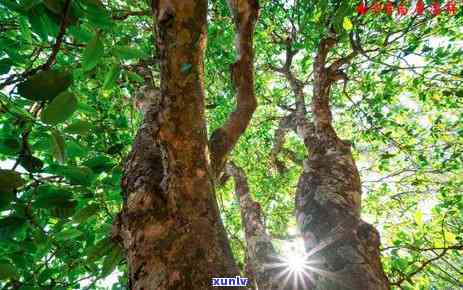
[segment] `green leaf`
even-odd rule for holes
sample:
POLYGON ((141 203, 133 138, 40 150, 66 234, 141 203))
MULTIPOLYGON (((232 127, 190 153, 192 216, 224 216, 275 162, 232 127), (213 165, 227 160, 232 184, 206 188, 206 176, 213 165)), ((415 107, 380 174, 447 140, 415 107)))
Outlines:
POLYGON ((414 215, 415 222, 416 222, 419 227, 422 227, 423 225, 423 213, 419 210, 417 210, 414 215))
POLYGON ((77 203, 73 198, 72 192, 62 188, 50 185, 41 185, 37 190, 37 197, 34 203, 34 207, 39 208, 46 209, 50 210, 51 215, 55 217, 62 218, 66 218, 74 214, 77 203))
POLYGON ((88 167, 92 169, 94 172, 98 174, 104 171, 105 171, 109 170, 113 168, 115 164, 111 158, 102 155, 88 160, 83 163, 83 165, 88 167))
POLYGON ((24 40, 30 43, 32 43, 33 39, 32 36, 32 32, 29 28, 29 24, 27 20, 25 18, 21 17, 20 16, 19 23, 20 27, 20 31, 22 35, 24 38, 24 40))
POLYGON ((63 131, 66 133, 73 134, 77 134, 82 135, 87 134, 93 127, 93 126, 90 122, 82 120, 78 120, 67 126, 63 131))
POLYGON ((17 3, 16 1, 8 0, 0 0, 0 5, 5 7, 6 8, 11 10, 22 14, 26 12, 25 11, 22 6, 17 3))
MULTIPOLYGON (((7 110, 13 115, 24 120, 24 121, 29 120, 31 121, 36 119, 30 113, 23 108, 24 102, 28 102, 30 101, 20 99, 16 99, 14 100, 8 97, 0 92, 0 103, 4 103, 0 105, 0 111, 2 111, 2 107, 7 110)), ((9 137, 11 137, 11 135, 9 134, 5 134, 9 137)))
POLYGON ((144 81, 145 81, 143 77, 138 74, 134 72, 129 72, 131 71, 127 72, 127 77, 128 75, 129 80, 140 83, 144 83, 144 81))
POLYGON ((64 8, 64 1, 56 0, 43 0, 43 4, 51 11, 56 14, 60 14, 63 12, 64 8))
POLYGON ((82 68, 86 71, 92 70, 97 65, 104 54, 104 47, 99 34, 96 34, 90 42, 88 43, 86 48, 83 53, 82 60, 82 68))
POLYGON ((27 222, 24 218, 17 216, 7 216, 9 217, 1 218, 0 221, 0 241, 5 241, 10 239, 14 237, 22 228, 27 222))
POLYGON ((54 37, 57 35, 58 31, 59 17, 57 17, 48 12, 46 8, 43 4, 39 4, 27 10, 28 19, 31 25, 32 31, 39 35, 43 42, 48 42, 48 36, 54 37))
POLYGON ((19 173, 12 170, 1 170, 0 168, 0 193, 11 192, 24 185, 25 181, 22 179, 20 174, 19 173))
POLYGON ((54 272, 52 268, 45 268, 40 274, 38 278, 38 282, 42 284, 49 280, 52 276, 54 272))
POLYGON ((27 261, 26 255, 24 255, 24 253, 20 251, 18 251, 11 255, 9 255, 10 260, 12 261, 16 268, 20 269, 24 269, 29 265, 30 261, 27 261))
POLYGON ((37 6, 41 6, 40 4, 44 1, 42 0, 21 0, 20 2, 24 10, 30 10, 37 7, 37 6))
POLYGON ((86 43, 91 41, 93 37, 93 33, 84 26, 78 25, 80 26, 73 26, 69 27, 67 31, 69 32, 69 34, 73 36, 78 42, 82 43, 86 43))
POLYGON ((114 243, 108 238, 104 238, 98 242, 94 245, 87 248, 85 252, 87 253, 87 262, 91 262, 95 261, 111 252, 114 246, 114 243))
POLYGON ((352 30, 353 26, 353 25, 350 19, 346 16, 343 19, 343 28, 347 31, 348 31, 352 30))
POLYGON ((19 274, 17 270, 14 265, 9 262, 5 260, 1 260, 0 263, 0 280, 17 279, 19 279, 19 274))
POLYGON ((17 138, 11 137, 7 137, 5 138, 0 138, 0 152, 6 155, 15 155, 20 152, 21 148, 21 144, 19 140, 17 138))
POLYGON ((79 223, 81 223, 85 221, 90 217, 96 214, 99 210, 99 206, 96 204, 92 204, 90 205, 79 210, 78 210, 72 218, 74 222, 79 223))
POLYGON ((40 72, 23 82, 18 85, 18 93, 23 97, 31 100, 38 101, 42 101, 51 100, 59 94, 67 89, 72 83, 72 76, 70 73, 56 70, 46 71, 40 72))
POLYGON ((80 145, 76 142, 75 141, 71 141, 67 143, 66 148, 66 156, 68 156, 70 158, 80 157, 84 157, 88 155, 88 150, 80 145))
POLYGON ((79 230, 74 228, 70 228, 65 230, 64 230, 55 235, 55 237, 58 241, 62 241, 74 239, 82 235, 82 232, 79 230))
POLYGON ((12 65, 12 63, 10 59, 6 58, 0 60, 0 75, 7 74, 9 72, 12 65))
POLYGON ((93 181, 95 176, 94 175, 91 169, 87 167, 68 166, 59 170, 65 178, 69 180, 71 184, 89 186, 93 181))
POLYGON ((108 90, 112 88, 116 82, 120 75, 121 70, 119 64, 114 64, 108 72, 105 77, 105 78, 102 90, 108 90))
POLYGON ((97 110, 92 106, 88 104, 81 102, 80 101, 78 108, 78 109, 84 113, 90 114, 91 115, 98 114, 97 110))
POLYGON ((97 0, 83 0, 82 3, 85 7, 84 9, 85 11, 85 15, 90 22, 100 27, 100 28, 107 29, 111 28, 112 24, 112 20, 110 15, 109 13, 105 8, 101 1, 97 0))
POLYGON ((67 92, 63 92, 56 97, 52 101, 43 111, 41 115, 41 120, 45 123, 49 124, 54 125, 61 123, 68 119, 74 113, 78 106, 78 102, 74 94, 67 92))
POLYGON ((121 46, 123 47, 118 47, 113 50, 114 54, 121 58, 125 60, 136 59, 144 57, 145 55, 142 51, 134 47, 126 46, 121 46))
POLYGON ((101 277, 105 277, 112 273, 115 269, 121 260, 123 255, 122 251, 119 246, 115 245, 109 255, 106 256, 103 262, 101 277))
POLYGON ((51 185, 46 184, 44 185, 40 185, 37 190, 37 197, 33 205, 38 208, 42 208, 49 209, 55 207, 60 207, 64 205, 68 205, 73 198, 73 193, 65 189, 51 185))
POLYGON ((64 163, 65 159, 66 159, 65 152, 65 141, 61 134, 58 130, 53 129, 51 132, 51 136, 52 152, 54 157, 60 164, 64 163))

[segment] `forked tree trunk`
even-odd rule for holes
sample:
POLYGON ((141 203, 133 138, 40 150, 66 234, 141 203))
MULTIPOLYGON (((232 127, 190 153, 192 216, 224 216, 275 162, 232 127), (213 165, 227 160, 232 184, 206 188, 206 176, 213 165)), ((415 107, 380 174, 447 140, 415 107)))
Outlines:
POLYGON ((147 111, 143 125, 137 136, 131 153, 126 162, 122 186, 125 201, 123 209, 116 223, 116 232, 126 249, 129 272, 129 289, 210 289, 212 277, 234 277, 239 273, 232 256, 224 230, 220 220, 208 163, 207 148, 208 143, 204 113, 203 60, 206 38, 207 0, 173 1, 153 1, 153 8, 157 22, 161 67, 161 89, 160 100, 147 111))
POLYGON ((161 88, 159 96, 146 111, 142 126, 139 130, 131 152, 126 161, 122 183, 124 206, 114 224, 113 237, 121 242, 126 252, 130 289, 151 289, 156 290, 179 289, 212 289, 212 277, 234 277, 239 275, 219 213, 214 191, 214 179, 218 176, 228 154, 246 128, 256 106, 254 91, 253 71, 252 34, 257 16, 258 6, 256 0, 230 0, 230 7, 238 32, 238 59, 234 66, 233 76, 237 90, 237 110, 230 116, 230 120, 214 134, 213 140, 207 139, 204 105, 203 57, 206 41, 208 0, 153 0, 152 8, 156 22, 161 71, 161 88), (214 148, 209 156, 208 144, 214 148))
POLYGON ((337 42, 335 33, 330 32, 328 37, 321 40, 315 57, 313 73, 314 77, 311 109, 312 121, 308 120, 305 104, 304 86, 291 70, 292 60, 298 51, 291 46, 291 42, 287 43, 286 61, 283 67, 271 67, 276 71, 283 74, 287 79, 296 98, 296 110, 281 120, 279 127, 275 134, 275 143, 269 159, 278 166, 277 154, 281 151, 285 135, 292 128, 303 140, 309 157, 303 162, 303 170, 298 183, 296 195, 296 213, 297 223, 302 235, 306 249, 306 262, 309 268, 305 271, 310 277, 310 289, 343 290, 384 290, 390 288, 380 261, 380 239, 377 230, 360 218, 361 202, 361 186, 359 174, 351 152, 350 143, 339 138, 332 125, 332 115, 330 105, 331 88, 335 81, 340 80, 346 81, 347 77, 341 69, 343 65, 347 64, 358 54, 358 48, 352 38, 352 53, 327 65, 326 60, 329 53, 337 42))
POLYGON ((305 163, 304 170, 299 180, 296 197, 296 210, 297 220, 303 236, 308 256, 308 262, 313 264, 308 272, 313 276, 314 289, 328 289, 377 290, 390 289, 380 261, 380 240, 378 232, 369 224, 361 220, 360 216, 361 202, 361 186, 359 174, 351 152, 350 143, 342 140, 338 137, 332 126, 332 117, 330 107, 330 92, 332 83, 341 77, 339 69, 343 62, 336 62, 327 68, 325 63, 327 55, 336 42, 334 36, 322 40, 314 64, 314 86, 311 109, 313 116, 313 123, 297 123, 299 131, 303 137, 309 156, 305 163))
MULTIPOLYGON (((157 27, 161 66, 161 89, 159 100, 148 109, 126 164, 122 183, 124 206, 115 223, 113 236, 122 242, 127 254, 130 289, 210 289, 212 277, 235 277, 238 273, 219 214, 214 192, 214 181, 222 170, 228 154, 248 124, 256 105, 252 67, 252 34, 257 16, 258 6, 255 0, 229 0, 237 31, 238 60, 232 67, 232 76, 237 92, 237 108, 226 123, 214 132, 208 142, 204 113, 203 60, 207 26, 207 0, 171 0, 167 1, 152 1, 157 27), (211 148, 210 157, 207 149, 209 144, 211 148)), ((374 229, 360 219, 360 182, 349 144, 339 139, 332 126, 329 98, 331 85, 336 78, 337 65, 325 67, 326 55, 335 43, 333 39, 324 39, 321 44, 315 64, 315 78, 312 108, 314 124, 307 122, 301 108, 303 101, 302 90, 291 74, 288 66, 286 71, 298 98, 297 130, 302 137, 310 154, 298 185, 296 205, 297 217, 311 260, 318 260, 319 264, 312 266, 313 289, 389 289, 379 258, 379 236, 374 229)), ((247 223, 250 252, 257 253, 261 245, 252 237, 265 236, 257 219, 245 214, 242 219, 258 223, 247 223)), ((254 256, 254 266, 263 264, 264 257, 254 256)), ((274 251, 266 238, 265 252, 264 256, 274 251)), ((269 281, 268 277, 256 275, 256 280, 269 281)), ((252 203, 251 199, 243 199, 243 205, 252 203)), ((268 287, 276 287, 272 280, 268 287)))

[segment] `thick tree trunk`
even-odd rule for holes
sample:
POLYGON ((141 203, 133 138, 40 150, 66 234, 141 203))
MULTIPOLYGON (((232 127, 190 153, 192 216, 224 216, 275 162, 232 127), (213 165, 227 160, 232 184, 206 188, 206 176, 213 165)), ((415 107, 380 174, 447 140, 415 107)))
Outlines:
POLYGON ((381 290, 390 288, 380 261, 380 240, 378 232, 372 226, 361 220, 360 216, 361 202, 361 187, 360 178, 351 152, 350 143, 339 139, 332 125, 332 115, 330 105, 330 96, 332 84, 338 80, 348 80, 340 68, 350 62, 359 50, 354 44, 352 53, 335 61, 327 67, 326 60, 329 52, 337 44, 336 35, 332 34, 320 42, 314 64, 314 78, 311 110, 313 122, 309 121, 306 115, 305 100, 302 83, 291 70, 292 60, 297 51, 292 49, 291 42, 287 43, 286 63, 282 68, 272 67, 272 69, 285 75, 296 98, 296 110, 281 120, 280 125, 275 134, 275 142, 270 161, 278 165, 277 155, 281 150, 286 132, 292 128, 303 140, 309 156, 303 163, 304 170, 299 179, 296 195, 296 212, 297 222, 304 240, 307 254, 307 262, 310 266, 307 272, 311 277, 310 289, 324 289, 381 290))
POLYGON ((157 98, 148 98, 151 103, 146 110, 143 124, 138 133, 131 152, 126 162, 122 182, 124 201, 123 209, 114 224, 113 236, 124 245, 129 271, 129 289, 212 289, 212 278, 225 277, 235 277, 239 275, 219 213, 214 191, 214 181, 223 168, 226 157, 246 128, 256 107, 253 76, 252 36, 258 12, 257 0, 231 0, 229 4, 237 30, 238 61, 233 65, 232 75, 237 89, 237 109, 211 141, 207 140, 204 104, 203 58, 206 40, 208 0, 171 0, 167 1, 153 0, 152 7, 157 28, 161 70, 161 89, 157 98), (209 156, 208 144, 213 147, 209 156))
POLYGON ((301 230, 308 254, 309 262, 315 262, 311 270, 315 289, 335 289, 376 290, 389 289, 389 285, 381 264, 379 251, 380 241, 378 232, 370 225, 360 219, 361 187, 360 178, 350 148, 350 143, 340 140, 332 126, 332 117, 329 103, 331 84, 340 77, 339 63, 335 63, 329 67, 324 67, 327 54, 336 43, 334 38, 327 38, 321 41, 314 65, 314 86, 312 102, 313 123, 306 126, 302 133, 309 155, 305 163, 304 170, 299 180, 296 198, 296 212, 298 224, 301 230))
POLYGON ((125 249, 129 271, 130 289, 210 289, 212 277, 235 277, 240 273, 235 265, 219 215, 214 192, 214 187, 208 162, 207 137, 204 113, 203 59, 206 37, 207 0, 195 0, 191 1, 173 0, 171 1, 152 1, 153 9, 157 23, 158 43, 160 50, 161 74, 161 93, 158 101, 147 110, 144 122, 137 136, 131 153, 127 160, 122 183, 124 198, 124 207, 115 224, 114 236, 120 239, 125 249))

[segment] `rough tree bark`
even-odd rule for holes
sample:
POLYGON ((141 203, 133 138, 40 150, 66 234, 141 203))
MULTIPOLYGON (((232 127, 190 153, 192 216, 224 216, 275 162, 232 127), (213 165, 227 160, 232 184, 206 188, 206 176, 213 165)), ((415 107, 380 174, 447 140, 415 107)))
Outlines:
MULTIPOLYGON (((209 159, 223 161, 245 129, 256 106, 252 76, 252 34, 257 16, 258 6, 255 0, 231 0, 230 6, 238 31, 239 58, 234 67, 233 73, 238 92, 238 106, 228 122, 212 140, 208 142, 204 112, 203 58, 206 40, 208 0, 185 1, 181 0, 152 0, 152 8, 156 24, 161 71, 161 88, 159 94, 153 94, 152 103, 146 110, 143 123, 137 135, 131 152, 126 160, 122 182, 124 205, 114 224, 113 237, 121 242, 126 252, 130 289, 210 289, 212 277, 234 277, 240 274, 232 255, 226 234, 221 221, 214 192, 214 181, 217 171, 212 171, 209 159), (251 81, 240 79, 239 74, 251 76, 251 81), (210 157, 208 151, 208 144, 214 144, 210 157)), ((221 166, 212 166, 218 170, 221 166)))
POLYGON ((311 110, 313 115, 313 126, 304 133, 304 141, 309 153, 307 162, 299 181, 296 196, 296 210, 297 220, 310 258, 321 261, 319 270, 315 269, 315 289, 389 289, 388 282, 381 265, 379 248, 380 244, 379 233, 370 225, 360 219, 361 201, 361 184, 359 174, 351 152, 351 144, 339 138, 332 125, 332 116, 330 106, 330 92, 333 82, 343 77, 342 73, 338 69, 344 62, 336 62, 326 68, 326 59, 330 50, 336 43, 335 36, 324 38, 320 43, 314 65, 314 80, 311 110))
POLYGON ((231 113, 227 121, 219 128, 215 130, 211 136, 210 144, 211 156, 211 165, 216 177, 221 173, 225 165, 227 156, 247 127, 257 106, 254 85, 254 72, 253 65, 254 61, 253 40, 254 31, 259 11, 259 5, 257 0, 227 0, 233 17, 236 31, 237 59, 235 63, 230 67, 232 81, 235 87, 237 103, 235 111, 231 113))
MULTIPOLYGON (((320 41, 314 64, 314 78, 311 110, 313 122, 309 121, 305 115, 304 94, 300 83, 291 71, 291 61, 294 54, 289 44, 285 67, 274 69, 285 75, 296 97, 298 106, 295 113, 282 121, 280 130, 276 134, 277 140, 276 145, 281 148, 281 140, 289 128, 294 129, 303 140, 308 152, 308 157, 304 162, 304 168, 298 183, 296 195, 296 212, 297 222, 304 240, 309 261, 315 264, 311 267, 312 289, 373 289, 377 290, 390 289, 380 261, 380 237, 375 228, 360 219, 361 199, 361 186, 359 174, 351 152, 350 143, 338 137, 332 125, 332 115, 330 105, 330 93, 333 82, 347 78, 340 68, 351 60, 358 52, 354 49, 353 53, 327 66, 326 61, 329 52, 336 44, 336 35, 332 34, 320 41)), ((279 148, 275 148, 274 155, 279 148)))
POLYGON ((244 227, 246 244, 246 263, 245 272, 246 276, 252 282, 251 285, 257 285, 258 289, 273 290, 284 290, 297 289, 293 279, 287 279, 288 273, 284 271, 288 268, 282 262, 272 244, 271 238, 266 231, 266 228, 262 221, 262 211, 259 203, 254 201, 250 193, 246 176, 242 168, 238 167, 234 163, 230 162, 226 166, 226 173, 234 178, 235 186, 235 194, 240 206, 241 219, 244 227))

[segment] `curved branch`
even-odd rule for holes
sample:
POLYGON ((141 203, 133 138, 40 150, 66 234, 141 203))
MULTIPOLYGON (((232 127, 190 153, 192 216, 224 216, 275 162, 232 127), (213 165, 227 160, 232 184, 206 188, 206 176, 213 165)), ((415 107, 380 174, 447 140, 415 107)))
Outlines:
POLYGON ((441 253, 430 259, 423 262, 416 270, 409 273, 405 275, 397 281, 395 282, 390 283, 391 286, 396 286, 400 287, 405 281, 412 281, 412 278, 416 275, 423 271, 428 265, 437 260, 438 260, 443 257, 447 253, 447 249, 444 249, 441 253))
POLYGON ((320 42, 314 64, 314 80, 312 104, 312 111, 315 125, 318 129, 324 125, 331 126, 332 120, 332 115, 330 107, 329 100, 331 85, 332 80, 328 74, 328 70, 325 65, 328 53, 336 44, 336 40, 335 36, 331 35, 319 41, 320 42))
POLYGON ((257 0, 229 0, 229 7, 234 19, 237 36, 237 46, 238 54, 237 61, 231 67, 231 78, 236 90, 236 109, 231 114, 223 126, 215 130, 212 135, 209 142, 211 154, 211 163, 214 174, 218 176, 224 167, 226 158, 237 142, 240 137, 248 126, 252 116, 257 106, 254 84, 254 69, 253 64, 254 60, 253 43, 253 35, 255 26, 258 16, 259 6, 257 0))
MULTIPOLYGON (((286 43, 286 57, 285 62, 283 67, 276 67, 270 64, 269 68, 281 74, 286 78, 295 97, 296 106, 296 110, 289 117, 293 119, 291 127, 295 132, 297 134, 305 141, 310 138, 313 133, 313 124, 308 120, 307 115, 307 111, 305 102, 305 98, 304 87, 305 85, 303 81, 301 81, 291 69, 292 65, 293 58, 296 54, 298 50, 293 49, 291 39, 288 39, 286 43)), ((277 130, 276 134, 280 134, 284 132, 277 130)), ((278 140, 277 141, 277 136, 275 136, 277 142, 283 142, 278 140)), ((275 150, 279 150, 277 147, 275 150)), ((281 149, 281 145, 279 145, 281 149)))
POLYGON ((70 6, 71 0, 66 0, 63 10, 62 14, 63 14, 60 25, 60 27, 58 35, 57 35, 55 44, 53 45, 52 52, 50 56, 47 61, 42 67, 43 70, 49 70, 56 60, 57 55, 59 51, 66 31, 66 29, 69 23, 68 17, 70 9, 70 6))
POLYGON ((26 71, 20 74, 14 74, 7 78, 4 82, 0 84, 0 90, 7 86, 13 84, 33 75, 37 73, 42 70, 44 71, 49 70, 56 60, 56 58, 61 47, 68 24, 69 26, 68 17, 70 9, 70 4, 71 0, 66 0, 63 9, 62 13, 63 15, 61 20, 60 25, 59 31, 54 44, 50 55, 45 63, 35 68, 26 71))
POLYGON ((278 154, 282 151, 285 140, 286 135, 288 131, 295 128, 295 118, 294 113, 287 116, 283 117, 280 121, 277 129, 274 135, 274 144, 270 154, 270 162, 280 173, 286 170, 285 166, 278 159, 278 154))
POLYGON ((262 221, 261 215, 262 215, 260 204, 252 199, 250 194, 247 179, 243 169, 230 162, 225 166, 225 172, 234 178, 235 186, 235 193, 240 205, 241 216, 245 231, 246 247, 246 261, 247 259, 246 271, 252 281, 258 285, 259 289, 275 290, 280 289, 291 289, 289 284, 282 286, 277 274, 282 270, 275 266, 278 262, 277 257, 277 253, 272 244, 270 236, 266 233, 266 228, 262 221))

